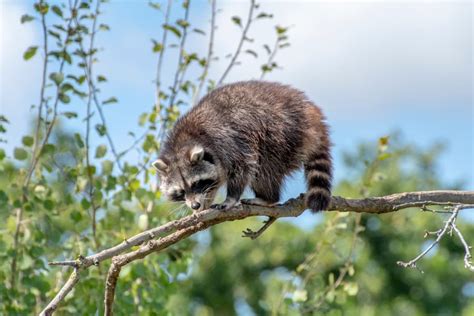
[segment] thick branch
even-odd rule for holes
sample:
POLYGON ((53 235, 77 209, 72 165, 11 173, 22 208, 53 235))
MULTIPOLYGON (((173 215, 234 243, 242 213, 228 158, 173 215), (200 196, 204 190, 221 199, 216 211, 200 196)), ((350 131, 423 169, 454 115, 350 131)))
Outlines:
MULTIPOLYGON (((251 205, 239 205, 229 211, 224 212, 212 209, 190 215, 167 223, 136 235, 115 246, 84 258, 76 259, 76 265, 68 264, 73 266, 77 269, 86 269, 92 265, 96 265, 105 260, 115 257, 107 279, 107 292, 105 297, 106 305, 111 316, 111 309, 116 282, 120 271, 120 267, 134 260, 142 258, 153 252, 164 249, 199 231, 222 222, 242 219, 253 216, 265 216, 278 218, 283 217, 297 217, 305 210, 304 195, 301 195, 282 204, 270 207, 251 205), (139 249, 122 255, 121 254, 138 245, 142 245, 139 249)), ((445 205, 474 204, 474 191, 425 191, 423 192, 415 192, 401 193, 380 197, 357 199, 348 199, 337 196, 333 197, 328 211, 336 211, 379 214, 394 212, 405 208, 435 205, 445 205)), ((64 298, 68 292, 72 290, 71 282, 67 282, 53 300, 56 304, 64 298)))

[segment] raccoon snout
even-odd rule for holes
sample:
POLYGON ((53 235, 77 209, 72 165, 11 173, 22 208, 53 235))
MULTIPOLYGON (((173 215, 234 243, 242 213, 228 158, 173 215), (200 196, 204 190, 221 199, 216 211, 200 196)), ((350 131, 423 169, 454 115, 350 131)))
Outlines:
POLYGON ((198 210, 200 208, 201 204, 198 202, 192 202, 191 204, 191 208, 195 210, 198 210))

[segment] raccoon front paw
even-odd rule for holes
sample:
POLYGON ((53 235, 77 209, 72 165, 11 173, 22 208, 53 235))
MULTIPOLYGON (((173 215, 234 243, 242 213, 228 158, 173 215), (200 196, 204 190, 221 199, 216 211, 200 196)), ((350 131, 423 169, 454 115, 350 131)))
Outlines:
POLYGON ((278 202, 269 202, 264 200, 260 198, 253 198, 249 199, 242 199, 240 200, 242 204, 260 206, 269 207, 274 206, 278 204, 278 202))
POLYGON ((233 200, 227 200, 220 204, 217 204, 211 205, 211 208, 220 210, 225 211, 232 209, 238 202, 239 201, 233 200))

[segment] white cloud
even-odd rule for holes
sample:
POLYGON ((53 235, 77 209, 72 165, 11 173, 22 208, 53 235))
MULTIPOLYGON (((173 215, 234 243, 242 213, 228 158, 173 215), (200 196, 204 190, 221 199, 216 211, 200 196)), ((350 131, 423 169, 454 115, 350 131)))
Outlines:
MULTIPOLYGON (((345 112, 351 119, 356 111, 369 115, 382 115, 403 109, 465 109, 471 105, 472 69, 472 4, 468 2, 443 1, 427 2, 402 1, 398 2, 363 1, 299 2, 269 2, 262 3, 263 10, 274 13, 276 22, 285 26, 292 26, 290 33, 291 47, 279 52, 277 59, 285 70, 272 73, 267 79, 287 82, 307 92, 310 97, 327 108, 328 115, 336 114, 340 118, 345 112)), ((220 19, 216 51, 231 52, 236 45, 236 38, 239 32, 238 28, 226 22, 234 15, 245 17, 247 13, 247 2, 226 3, 220 19)), ((243 66, 235 68, 228 81, 249 79, 258 75, 255 70, 261 62, 252 62, 252 56, 243 56, 245 62, 243 66)), ((250 36, 270 43, 271 25, 257 22, 250 36)), ((215 73, 221 72, 225 64, 221 62, 215 73)))
POLYGON ((41 53, 39 48, 36 56, 31 60, 26 63, 23 59, 23 53, 30 45, 38 45, 38 39, 33 22, 21 25, 20 20, 21 16, 26 13, 27 8, 17 2, 0 2, 1 17, 0 22, 0 113, 6 116, 11 122, 10 128, 13 132, 7 133, 7 139, 10 147, 18 143, 21 137, 28 129, 30 115, 30 106, 38 102, 40 73, 40 58, 41 53))

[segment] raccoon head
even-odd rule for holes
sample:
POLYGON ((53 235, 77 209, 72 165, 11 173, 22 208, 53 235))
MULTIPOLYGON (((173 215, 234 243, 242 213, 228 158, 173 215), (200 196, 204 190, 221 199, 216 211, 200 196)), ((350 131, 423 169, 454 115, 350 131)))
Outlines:
POLYGON ((206 210, 212 204, 218 189, 222 183, 221 169, 217 160, 211 151, 206 149, 200 145, 188 146, 176 153, 168 154, 165 153, 157 160, 152 165, 157 169, 160 179, 160 190, 166 195, 168 199, 177 202, 181 201, 185 202, 187 206, 196 211, 206 210))

